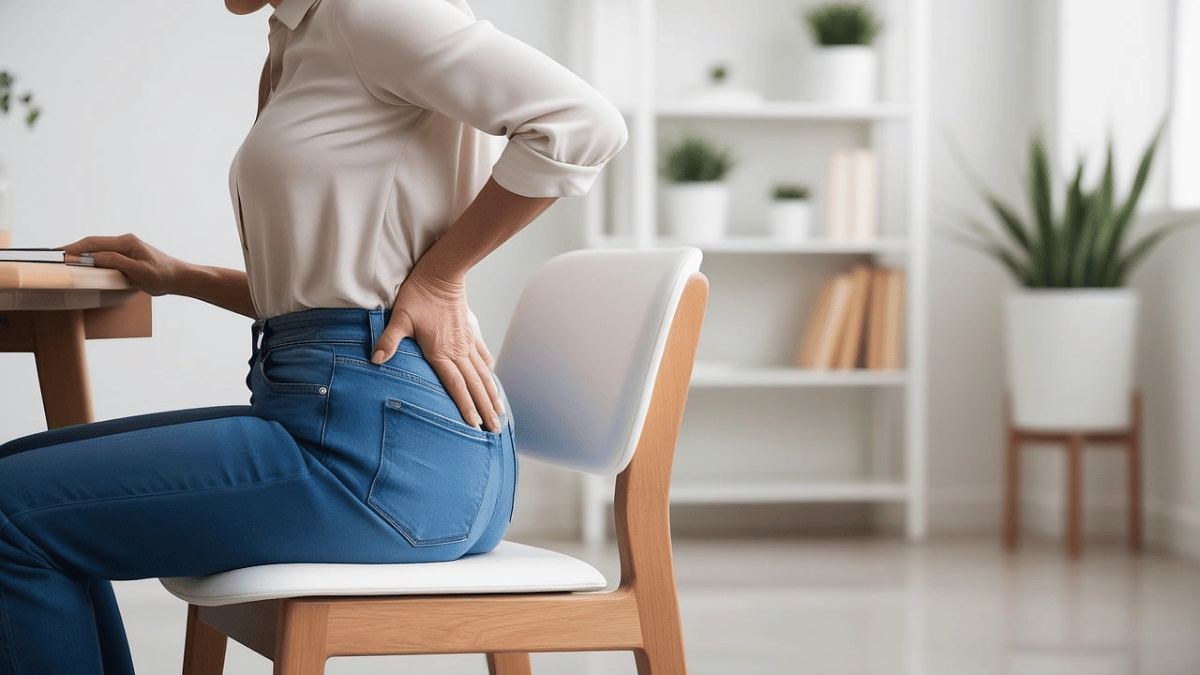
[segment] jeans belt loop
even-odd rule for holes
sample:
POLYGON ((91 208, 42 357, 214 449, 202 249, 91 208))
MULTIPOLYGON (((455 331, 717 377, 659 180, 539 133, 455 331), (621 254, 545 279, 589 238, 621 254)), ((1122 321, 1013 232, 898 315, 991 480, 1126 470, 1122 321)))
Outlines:
POLYGON ((381 309, 375 309, 368 312, 370 328, 371 343, 368 348, 373 352, 375 344, 377 344, 386 326, 384 320, 384 311, 381 309))

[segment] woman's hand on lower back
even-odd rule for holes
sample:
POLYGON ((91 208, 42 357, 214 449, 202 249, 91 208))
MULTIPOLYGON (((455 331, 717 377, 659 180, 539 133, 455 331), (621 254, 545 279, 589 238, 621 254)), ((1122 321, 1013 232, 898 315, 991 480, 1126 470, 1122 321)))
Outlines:
POLYGON ((424 275, 417 265, 398 289, 389 324, 374 347, 372 361, 380 365, 392 357, 403 338, 410 337, 415 341, 468 424, 500 433, 499 414, 503 413, 498 391, 490 372, 491 356, 476 328, 470 321, 464 281, 446 280, 424 275))
POLYGON ((119 269, 139 289, 151 295, 158 296, 176 292, 178 279, 186 264, 147 244, 134 235, 127 234, 119 236, 97 236, 87 237, 64 247, 65 252, 72 255, 93 254, 96 267, 119 269))

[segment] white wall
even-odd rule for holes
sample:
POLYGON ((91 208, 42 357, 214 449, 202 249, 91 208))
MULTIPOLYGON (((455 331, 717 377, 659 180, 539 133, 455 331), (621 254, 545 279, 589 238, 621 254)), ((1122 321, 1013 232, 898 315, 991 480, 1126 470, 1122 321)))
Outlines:
MULTIPOLYGON (((930 300, 929 469, 931 531, 935 532, 998 531, 1000 508, 1003 429, 1002 410, 1003 381, 1001 296, 1014 284, 998 264, 939 235, 931 238, 930 300)), ((958 144, 967 163, 993 191, 1013 201, 1020 199, 1020 170, 1026 138, 1034 123, 1031 93, 1032 8, 1028 2, 934 0, 932 8, 931 139, 930 161, 931 211, 935 231, 961 226, 964 213, 984 221, 989 217, 953 153, 952 144, 958 144)))

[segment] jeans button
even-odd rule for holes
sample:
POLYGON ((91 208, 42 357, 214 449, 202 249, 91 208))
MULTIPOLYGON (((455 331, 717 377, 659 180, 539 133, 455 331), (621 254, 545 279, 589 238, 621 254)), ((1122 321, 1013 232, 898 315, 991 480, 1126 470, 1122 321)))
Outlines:
POLYGON ((320 395, 326 395, 328 392, 328 388, 323 386, 318 390, 320 395))

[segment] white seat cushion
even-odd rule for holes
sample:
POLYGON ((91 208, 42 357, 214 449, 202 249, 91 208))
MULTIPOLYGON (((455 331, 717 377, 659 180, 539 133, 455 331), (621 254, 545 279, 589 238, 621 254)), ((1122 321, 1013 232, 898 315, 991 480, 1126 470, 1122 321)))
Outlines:
POLYGON ((588 563, 550 550, 504 541, 489 553, 469 556, 450 562, 390 564, 275 564, 244 568, 207 576, 166 578, 160 580, 166 589, 180 599, 200 606, 217 606, 286 597, 325 596, 472 594, 585 591, 603 590, 607 583, 602 574, 588 563))

